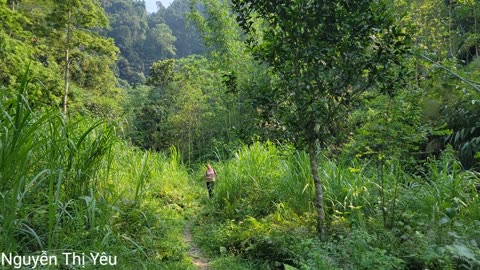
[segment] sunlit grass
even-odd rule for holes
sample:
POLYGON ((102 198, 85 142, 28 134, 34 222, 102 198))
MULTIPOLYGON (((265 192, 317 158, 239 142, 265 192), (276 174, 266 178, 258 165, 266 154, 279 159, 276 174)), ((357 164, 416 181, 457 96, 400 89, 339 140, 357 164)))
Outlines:
POLYGON ((324 186, 324 202, 326 206, 328 243, 316 242, 315 230, 315 209, 313 209, 314 189, 310 173, 310 165, 306 153, 270 143, 255 143, 235 151, 234 159, 217 162, 214 166, 219 174, 213 200, 197 218, 196 239, 212 256, 239 256, 257 260, 255 268, 261 265, 267 269, 281 262, 305 269, 323 267, 330 269, 359 266, 363 269, 402 269, 410 265, 422 265, 436 269, 462 264, 474 268, 480 264, 479 233, 479 195, 475 188, 480 180, 477 174, 462 170, 454 156, 447 151, 440 160, 430 160, 425 165, 428 173, 422 176, 409 174, 403 170, 401 161, 389 160, 378 163, 365 160, 356 160, 349 162, 324 158, 320 159, 319 170, 324 186), (305 238, 312 249, 324 252, 324 256, 317 256, 300 248, 305 238))
MULTIPOLYGON (((173 147, 170 156, 136 149, 116 136, 114 123, 72 115, 65 118, 56 109, 39 111, 31 108, 22 93, 28 89, 26 76, 16 100, 0 103, 0 248, 2 252, 26 255, 34 255, 46 251, 50 255, 60 255, 64 252, 76 252, 80 253, 101 252, 117 256, 121 267, 134 267, 138 269, 159 269, 157 265, 164 265, 164 269, 187 269, 191 264, 185 256, 186 251, 181 239, 186 215, 196 207, 195 197, 197 192, 186 170, 179 161, 179 155, 173 147)), ((95 268, 88 260, 84 269, 95 268)))

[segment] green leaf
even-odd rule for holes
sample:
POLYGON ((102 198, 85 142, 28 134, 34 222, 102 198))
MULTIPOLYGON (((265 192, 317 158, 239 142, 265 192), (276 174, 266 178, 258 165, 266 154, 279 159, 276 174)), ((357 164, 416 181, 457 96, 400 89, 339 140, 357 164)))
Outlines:
POLYGON ((462 243, 457 242, 457 243, 451 245, 447 245, 446 248, 447 250, 453 254, 457 255, 455 256, 466 258, 473 261, 477 261, 478 263, 478 258, 470 248, 466 246, 462 243))

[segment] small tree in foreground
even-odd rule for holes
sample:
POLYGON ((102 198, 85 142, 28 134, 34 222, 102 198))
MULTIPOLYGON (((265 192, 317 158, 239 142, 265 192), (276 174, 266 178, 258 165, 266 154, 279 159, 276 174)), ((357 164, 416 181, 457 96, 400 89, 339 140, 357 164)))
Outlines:
POLYGON ((359 1, 343 0, 287 0, 281 1, 255 0, 232 0, 234 12, 236 12, 238 22, 248 35, 247 42, 255 57, 270 66, 275 79, 274 88, 251 93, 254 100, 268 122, 287 129, 288 133, 307 146, 316 193, 315 204, 318 214, 318 231, 323 234, 325 225, 325 213, 323 203, 323 185, 318 172, 317 152, 319 146, 324 147, 330 139, 336 136, 339 131, 338 127, 354 102, 360 98, 362 93, 369 89, 380 89, 391 92, 404 73, 403 59, 409 48, 410 40, 404 28, 397 25, 400 20, 396 17, 388 1, 376 0, 359 1))

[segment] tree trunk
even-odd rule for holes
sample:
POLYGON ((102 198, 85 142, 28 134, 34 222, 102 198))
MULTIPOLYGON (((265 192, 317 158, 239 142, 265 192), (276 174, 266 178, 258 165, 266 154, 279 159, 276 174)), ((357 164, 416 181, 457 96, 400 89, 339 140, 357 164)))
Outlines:
POLYGON ((67 100, 69 89, 69 50, 68 47, 65 51, 65 57, 66 63, 64 75, 65 86, 63 100, 62 98, 63 109, 62 111, 64 115, 64 117, 66 117, 67 111, 67 100))
POLYGON ((63 111, 64 118, 66 118, 67 112, 67 101, 69 89, 69 67, 70 63, 69 54, 70 41, 71 37, 71 28, 70 23, 71 15, 71 11, 68 11, 68 17, 67 34, 66 38, 65 59, 65 67, 64 74, 65 88, 64 95, 62 101, 63 108, 62 113, 63 111))
POLYGON ((322 237, 324 235, 325 223, 325 216, 323 200, 323 184, 319 176, 318 170, 317 149, 317 144, 315 139, 310 139, 308 145, 309 155, 312 174, 314 182, 315 190, 315 205, 317 212, 317 230, 322 237))

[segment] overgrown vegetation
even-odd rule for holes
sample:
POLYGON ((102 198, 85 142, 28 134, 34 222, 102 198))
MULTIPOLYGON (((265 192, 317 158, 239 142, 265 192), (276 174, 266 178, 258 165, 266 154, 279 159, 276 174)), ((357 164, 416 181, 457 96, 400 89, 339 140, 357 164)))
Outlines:
POLYGON ((213 256, 240 256, 256 263, 254 269, 275 269, 282 264, 301 269, 475 269, 480 267, 479 227, 480 197, 476 189, 480 179, 476 173, 463 170, 450 149, 438 159, 430 159, 426 164, 425 174, 414 176, 404 171, 398 162, 388 161, 380 167, 361 160, 346 162, 323 157, 320 162, 319 172, 325 184, 325 200, 328 220, 326 241, 320 241, 315 230, 315 213, 312 203, 314 194, 313 181, 309 175, 308 154, 290 149, 279 148, 270 143, 265 144, 255 143, 239 150, 233 159, 215 164, 221 174, 213 199, 196 221, 196 240, 213 256))
MULTIPOLYGON (((117 264, 103 267, 126 269, 195 269, 182 235, 189 229, 214 269, 480 269, 480 129, 479 36, 480 2, 469 0, 373 1, 319 0, 311 1, 179 0, 148 15, 142 1, 124 0, 52 1, 0 0, 0 253, 15 256, 58 256, 58 264, 45 267, 54 269, 99 268, 90 253, 115 256, 117 264), (208 199, 203 176, 207 161, 219 172, 213 198, 208 199), (67 263, 64 253, 86 254, 85 262, 67 263)), ((21 267, 34 267, 24 262, 21 267)))
MULTIPOLYGON (((32 110, 22 94, 28 86, 25 78, 16 100, 2 104, 0 119, 2 126, 0 139, 1 205, 1 236, 0 249, 3 253, 18 256, 40 256, 42 251, 58 258, 58 265, 73 267, 72 262, 68 263, 62 254, 73 251, 78 254, 103 253, 116 257, 116 265, 109 265, 112 269, 119 266, 127 268, 162 269, 186 269, 192 266, 185 254, 186 248, 182 243, 184 217, 197 207, 193 198, 197 192, 180 160, 179 153, 173 147, 169 156, 137 149, 122 141, 116 133, 115 124, 102 121, 93 122, 86 119, 65 119, 59 112, 49 111, 41 112, 32 110)), ((77 268, 96 269, 93 261, 88 255, 85 261, 77 262, 77 268)), ((18 265, 2 264, 8 268, 18 265)), ((22 264, 22 268, 34 265, 22 264)))

